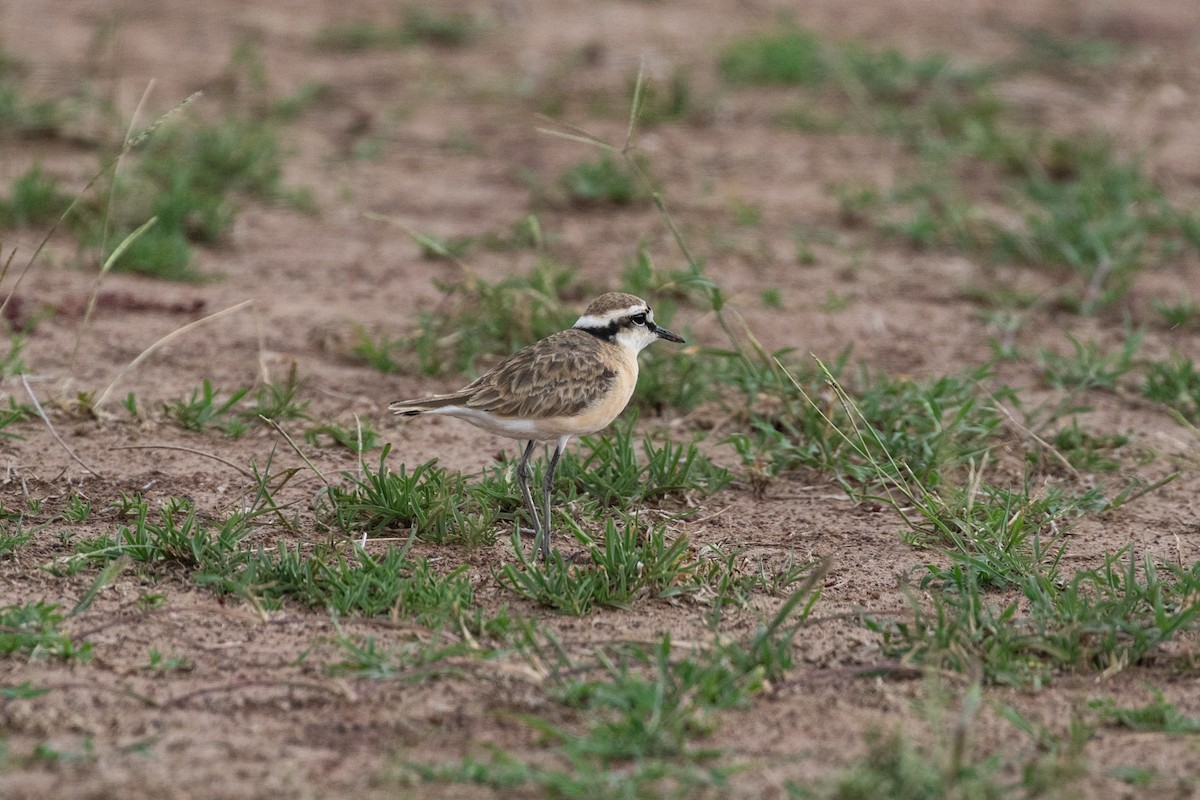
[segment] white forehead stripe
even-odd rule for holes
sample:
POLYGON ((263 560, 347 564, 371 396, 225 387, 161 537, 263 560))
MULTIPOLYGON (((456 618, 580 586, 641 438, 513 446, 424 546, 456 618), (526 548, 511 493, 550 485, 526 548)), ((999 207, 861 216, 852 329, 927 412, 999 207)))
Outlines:
POLYGON ((587 328, 596 329, 605 328, 614 322, 620 319, 642 313, 650 314, 649 309, 644 305, 634 305, 624 309, 615 309, 606 313, 602 316, 590 315, 581 316, 573 326, 577 328, 587 328))

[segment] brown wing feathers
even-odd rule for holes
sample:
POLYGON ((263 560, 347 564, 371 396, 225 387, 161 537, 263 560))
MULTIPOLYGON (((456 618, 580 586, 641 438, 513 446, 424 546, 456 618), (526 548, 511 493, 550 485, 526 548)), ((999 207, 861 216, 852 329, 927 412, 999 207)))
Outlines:
POLYGON ((462 405, 506 417, 543 418, 580 413, 611 388, 616 378, 615 368, 601 358, 596 350, 597 340, 589 334, 572 328, 552 335, 510 356, 490 371, 460 391, 417 400, 391 403, 392 410, 401 415, 412 415, 450 405, 462 405))

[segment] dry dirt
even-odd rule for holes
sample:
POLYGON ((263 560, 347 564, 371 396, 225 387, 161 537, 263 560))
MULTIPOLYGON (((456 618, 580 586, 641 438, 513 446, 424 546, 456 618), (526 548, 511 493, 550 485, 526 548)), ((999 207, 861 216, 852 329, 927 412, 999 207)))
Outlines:
MULTIPOLYGON (((288 97, 313 81, 333 86, 327 100, 284 127, 287 185, 311 188, 316 213, 249 203, 224 245, 197 253, 197 268, 220 278, 197 286, 113 274, 72 365, 69 359, 96 273, 65 236, 56 237, 19 288, 23 304, 58 309, 38 322, 22 358, 43 401, 117 384, 109 410, 131 390, 145 408, 188 394, 206 377, 224 388, 282 376, 296 363, 318 419, 370 419, 393 445, 393 465, 439 458, 444 466, 475 474, 509 444, 452 421, 394 425, 383 410, 388 400, 452 388, 458 380, 384 375, 346 356, 344 344, 357 328, 399 336, 440 296, 433 280, 457 277, 455 265, 426 260, 402 230, 365 218, 372 211, 442 237, 502 231, 534 207, 529 178, 551 186, 562 167, 592 154, 579 144, 537 133, 542 100, 557 95, 562 118, 613 141, 625 135, 621 113, 596 113, 587 99, 604 95, 617 109, 642 58, 652 79, 685 70, 705 110, 696 121, 654 127, 639 138, 677 218, 750 327, 769 349, 789 347, 830 358, 852 344, 855 357, 891 373, 933 376, 987 360, 989 328, 963 289, 982 278, 985 267, 953 254, 917 253, 839 222, 836 184, 892 185, 913 162, 896 141, 869 136, 801 134, 769 126, 780 92, 723 88, 714 58, 730 40, 772 27, 784 11, 824 36, 983 63, 1014 54, 1014 25, 1111 36, 1129 48, 1102 83, 1032 78, 1009 87, 1010 100, 1052 131, 1107 131, 1184 205, 1200 195, 1200 15, 1192 0, 1084 2, 957 0, 786 3, 758 0, 461 3, 485 29, 470 46, 331 53, 312 46, 316 32, 341 21, 396 19, 393 2, 280 2, 7 2, 0 11, 2 46, 27 69, 23 83, 35 94, 56 98, 86 90, 111 98, 127 119, 154 80, 142 117, 151 119, 199 89, 215 104, 229 91, 229 54, 247 40, 263 60, 269 94, 288 97), (121 372, 146 346, 186 323, 248 299, 253 306, 182 336, 126 374, 121 372), (816 247, 816 265, 797 265, 791 227, 799 223, 836 229, 840 242, 816 247), (761 209, 758 226, 737 227, 730 209, 739 201, 761 209), (766 288, 780 289, 782 308, 760 301, 766 288), (370 159, 349 156, 366 139, 377 149, 370 159), (823 309, 831 293, 848 301, 838 310, 823 309)), ((198 589, 183 574, 151 584, 129 568, 67 629, 95 647, 89 662, 0 660, 0 685, 30 682, 53 690, 36 699, 0 699, 0 740, 13 757, 40 745, 86 757, 23 761, 0 774, 2 797, 421 797, 502 796, 470 785, 411 786, 396 778, 398 765, 537 748, 538 734, 515 720, 526 711, 569 723, 530 670, 479 662, 455 676, 412 683, 329 677, 337 630, 327 615, 295 608, 263 615, 245 603, 198 589), (150 649, 190 659, 190 670, 145 670, 150 649), (166 596, 161 608, 141 611, 137 600, 149 590, 166 596)), ((920 680, 864 677, 860 669, 883 662, 878 643, 847 611, 887 613, 904 607, 899 581, 930 556, 901 542, 896 518, 854 505, 820 476, 774 482, 761 500, 739 481, 671 532, 756 556, 834 559, 813 623, 797 640, 797 667, 787 681, 721 718, 708 744, 742 767, 731 779, 730 796, 785 797, 784 781, 825 777, 863 752, 867 729, 925 730, 912 702, 926 687, 920 680)), ((120 448, 130 445, 176 445, 212 452, 239 465, 262 463, 280 439, 266 430, 235 441, 152 422, 102 421, 57 410, 54 426, 90 471, 71 460, 40 424, 21 423, 21 439, 0 439, 5 507, 40 498, 48 515, 74 490, 103 508, 122 492, 187 496, 214 516, 238 502, 247 480, 217 461, 178 450, 120 448)), ((491 570, 514 557, 503 536, 493 548, 417 547, 442 568, 467 563, 481 603, 536 617, 569 645, 705 635, 703 606, 652 601, 569 619, 518 600, 495 584, 491 570)), ((1200 715, 1195 675, 1149 665, 1108 676, 1061 675, 1039 693, 992 689, 972 732, 976 748, 1032 751, 1033 745, 991 710, 1007 703, 1059 734, 1092 697, 1145 704, 1154 685, 1186 714, 1200 715)), ((655 209, 599 210, 552 204, 535 207, 555 251, 590 287, 607 288, 642 240, 661 267, 682 262, 655 209)), ((1193 467, 1165 489, 1071 531, 1072 556, 1081 563, 1130 544, 1166 562, 1200 557, 1200 478, 1193 467)), ((1200 765, 1196 739, 1099 729, 1084 749, 1089 771, 1069 790, 1083 797, 1137 797, 1109 768, 1128 763, 1158 770, 1157 796, 1186 796, 1200 765)), ((1196 295, 1198 263, 1192 256, 1143 278, 1120 308, 1091 319, 1043 309, 1019 333, 1023 348, 1066 347, 1068 334, 1117 346, 1125 320, 1150 323, 1153 297, 1196 295)), ((71 609, 93 577, 54 578, 40 567, 68 551, 52 525, 0 566, 0 605, 43 598, 71 609)), ((1092 420, 1098 429, 1130 431, 1134 447, 1163 454, 1159 475, 1197 442, 1151 404, 1097 395, 1092 420)), ((94 151, 70 140, 4 142, 0 184, 38 161, 70 185, 81 188, 97 167, 94 151)), ((529 269, 533 255, 474 250, 469 265, 488 280, 529 269)), ((1142 354, 1200 353, 1200 334, 1154 327, 1142 354)), ((412 636, 406 624, 349 619, 340 630, 394 645, 412 636)), ((677 319, 703 345, 724 342, 711 316, 677 319)), ((325 473, 354 467, 346 450, 310 449, 325 473)), ((4 234, 22 266, 43 231, 4 234)), ((773 601, 729 620, 730 636, 751 631, 773 601)), ((1052 289, 1054 278, 1021 271, 1008 277, 1036 291, 1052 289)), ((114 530, 114 517, 98 514, 77 530, 82 537, 114 530)), ((319 486, 307 472, 292 488, 301 497, 319 486)), ((8 377, 0 391, 26 401, 20 381, 8 377)), ((1035 389, 1030 371, 1014 365, 1011 380, 1035 389)), ((670 416, 642 424, 690 425, 670 416)), ((275 457, 300 465, 285 447, 275 457)))

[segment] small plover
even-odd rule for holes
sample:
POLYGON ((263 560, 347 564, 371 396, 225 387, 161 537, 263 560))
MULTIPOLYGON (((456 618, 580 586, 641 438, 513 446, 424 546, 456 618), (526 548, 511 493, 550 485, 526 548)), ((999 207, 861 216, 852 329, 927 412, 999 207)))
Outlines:
POLYGON ((535 544, 544 560, 550 556, 552 486, 555 469, 571 437, 593 434, 607 427, 624 409, 633 393, 638 375, 637 353, 659 338, 682 344, 683 338, 654 323, 652 310, 645 301, 629 293, 611 292, 594 299, 572 328, 559 332, 517 352, 459 391, 425 398, 392 402, 388 408, 398 415, 441 414, 460 418, 494 434, 527 442, 517 467, 517 478, 536 533, 535 544), (528 461, 537 442, 556 443, 544 477, 544 519, 540 519, 528 484, 528 461))

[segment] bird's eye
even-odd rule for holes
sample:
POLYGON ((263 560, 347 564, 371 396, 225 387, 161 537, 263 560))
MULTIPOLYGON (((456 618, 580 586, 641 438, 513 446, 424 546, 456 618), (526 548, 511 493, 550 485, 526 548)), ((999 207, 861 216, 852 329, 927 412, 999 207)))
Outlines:
POLYGON ((640 325, 644 325, 647 320, 647 315, 644 313, 640 313, 632 316, 631 319, 635 324, 640 325))

